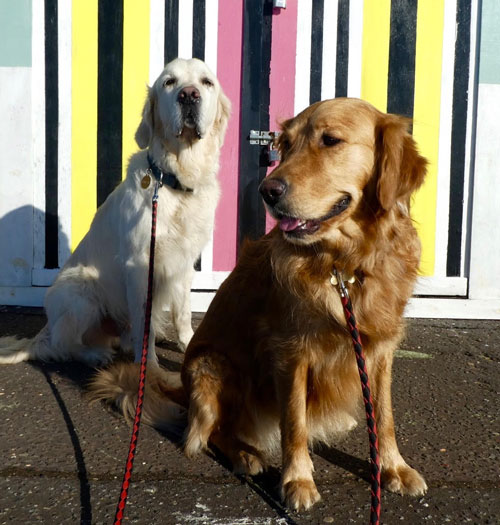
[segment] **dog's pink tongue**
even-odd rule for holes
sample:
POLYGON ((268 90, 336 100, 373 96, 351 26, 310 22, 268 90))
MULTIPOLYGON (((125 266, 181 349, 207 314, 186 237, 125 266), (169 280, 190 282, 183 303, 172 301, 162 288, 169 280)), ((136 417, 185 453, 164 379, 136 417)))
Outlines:
POLYGON ((297 228, 300 222, 300 220, 296 218, 285 217, 279 220, 279 228, 283 231, 291 231, 297 228))

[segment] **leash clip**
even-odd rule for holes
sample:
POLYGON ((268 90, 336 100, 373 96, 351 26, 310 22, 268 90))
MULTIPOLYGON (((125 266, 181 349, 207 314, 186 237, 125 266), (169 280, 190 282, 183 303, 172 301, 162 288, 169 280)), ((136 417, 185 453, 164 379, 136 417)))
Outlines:
POLYGON ((153 202, 157 202, 158 200, 158 195, 159 187, 160 189, 163 185, 163 181, 162 183, 163 177, 163 173, 160 173, 159 177, 159 181, 155 176, 155 184, 153 198, 152 197, 153 202))
POLYGON ((341 297, 346 298, 344 297, 349 297, 349 294, 347 288, 343 279, 342 273, 338 271, 334 266, 333 268, 333 273, 332 273, 330 281, 333 286, 338 285, 341 297))

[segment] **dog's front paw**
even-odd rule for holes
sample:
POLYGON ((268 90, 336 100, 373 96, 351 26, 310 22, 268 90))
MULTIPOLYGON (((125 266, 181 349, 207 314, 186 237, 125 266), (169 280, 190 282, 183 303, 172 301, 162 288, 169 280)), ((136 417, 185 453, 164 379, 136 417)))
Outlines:
POLYGON ((184 353, 194 333, 190 326, 189 327, 179 332, 177 343, 180 350, 184 353))
POLYGON ((297 511, 304 510, 308 510, 310 507, 321 499, 320 495, 313 480, 301 479, 287 482, 282 487, 282 498, 284 502, 288 507, 297 511))
POLYGON ((423 477, 419 473, 419 472, 405 464, 392 468, 383 469, 381 475, 382 482, 385 488, 392 492, 395 492, 403 495, 418 496, 425 494, 427 490, 427 485, 423 477))
POLYGON ((245 451, 240 451, 237 458, 233 463, 233 469, 236 474, 243 474, 253 476, 257 475, 263 472, 265 468, 263 461, 258 456, 245 451))

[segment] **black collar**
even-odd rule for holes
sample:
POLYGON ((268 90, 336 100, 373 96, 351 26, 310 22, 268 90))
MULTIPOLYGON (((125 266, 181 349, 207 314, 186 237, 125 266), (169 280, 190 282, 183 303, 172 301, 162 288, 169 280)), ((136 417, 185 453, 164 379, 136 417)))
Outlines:
POLYGON ((170 172, 166 172, 160 169, 154 162, 151 158, 148 151, 147 157, 149 166, 151 173, 154 177, 161 185, 165 184, 171 188, 177 190, 187 192, 193 192, 193 189, 186 187, 182 185, 177 177, 174 173, 170 172))

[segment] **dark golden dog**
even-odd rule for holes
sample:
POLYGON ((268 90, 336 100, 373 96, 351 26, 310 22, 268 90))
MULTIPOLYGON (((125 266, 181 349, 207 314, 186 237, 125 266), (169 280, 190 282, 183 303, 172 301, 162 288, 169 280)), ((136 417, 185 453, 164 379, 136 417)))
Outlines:
MULTIPOLYGON (((315 104, 284 124, 278 143, 283 161, 262 183, 260 189, 269 211, 279 223, 266 237, 246 245, 233 272, 222 285, 188 347, 179 382, 176 377, 157 369, 150 374, 144 417, 152 426, 169 425, 177 402, 187 408, 188 422, 185 439, 185 453, 192 457, 212 443, 232 461, 235 470, 253 475, 263 470, 270 453, 281 448, 283 466, 281 484, 282 497, 291 508, 306 509, 320 499, 312 475, 313 467, 307 444, 326 442, 355 426, 361 399, 361 390, 351 339, 347 330, 338 290, 330 281, 334 268, 351 278, 348 287, 363 342, 373 395, 378 429, 383 480, 388 490, 416 496, 427 491, 424 479, 403 460, 396 443, 391 403, 391 373, 393 354, 403 334, 402 314, 413 288, 419 262, 420 244, 409 213, 410 196, 423 182, 427 162, 417 151, 405 118, 383 114, 361 100, 337 99, 315 104)), ((99 374, 93 385, 94 398, 116 402, 127 415, 133 413, 138 379, 137 366, 121 364, 99 374)))

